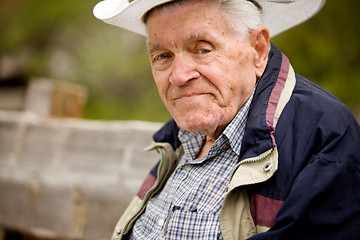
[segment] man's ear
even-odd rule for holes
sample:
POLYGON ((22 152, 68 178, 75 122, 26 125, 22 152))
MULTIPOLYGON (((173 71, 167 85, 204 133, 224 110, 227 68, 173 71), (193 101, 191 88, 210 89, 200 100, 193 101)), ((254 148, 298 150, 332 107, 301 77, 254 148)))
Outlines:
POLYGON ((266 68, 268 57, 269 52, 270 36, 269 30, 265 27, 263 27, 251 32, 252 38, 252 42, 256 55, 255 59, 254 60, 255 71, 257 78, 261 77, 266 68))

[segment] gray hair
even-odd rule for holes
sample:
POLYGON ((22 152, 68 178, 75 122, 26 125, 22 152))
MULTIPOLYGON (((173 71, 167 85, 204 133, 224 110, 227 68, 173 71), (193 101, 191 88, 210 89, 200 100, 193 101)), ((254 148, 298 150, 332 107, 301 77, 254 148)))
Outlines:
MULTIPOLYGON (((230 28, 233 30, 242 34, 246 34, 251 31, 255 30, 263 26, 264 26, 262 18, 262 9, 260 5, 254 0, 207 0, 220 6, 224 13, 224 17, 226 18, 230 28)), ((143 18, 143 20, 146 24, 149 13, 154 10, 162 12, 169 12, 174 8, 192 0, 175 0, 156 7, 148 12, 143 18)))

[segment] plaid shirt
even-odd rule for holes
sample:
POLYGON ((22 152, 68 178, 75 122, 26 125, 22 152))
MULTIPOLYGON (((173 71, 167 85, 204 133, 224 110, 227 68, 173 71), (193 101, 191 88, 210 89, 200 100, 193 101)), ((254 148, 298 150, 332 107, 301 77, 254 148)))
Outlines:
POLYGON ((209 239, 222 239, 222 235, 219 227, 219 216, 231 174, 238 160, 247 117, 250 104, 253 96, 250 98, 212 146, 207 156, 196 160, 196 156, 200 149, 206 137, 204 133, 200 132, 190 132, 180 129, 178 136, 183 146, 185 152, 174 172, 166 183, 165 187, 150 200, 145 211, 135 223, 130 239, 200 239, 204 240, 209 239))

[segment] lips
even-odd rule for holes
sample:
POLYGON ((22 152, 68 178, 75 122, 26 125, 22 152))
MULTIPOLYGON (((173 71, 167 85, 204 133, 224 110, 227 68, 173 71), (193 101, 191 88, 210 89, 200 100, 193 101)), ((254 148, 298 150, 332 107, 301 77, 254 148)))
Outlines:
POLYGON ((193 93, 189 94, 184 94, 178 97, 174 98, 174 100, 178 100, 187 99, 199 96, 206 95, 206 93, 193 93))

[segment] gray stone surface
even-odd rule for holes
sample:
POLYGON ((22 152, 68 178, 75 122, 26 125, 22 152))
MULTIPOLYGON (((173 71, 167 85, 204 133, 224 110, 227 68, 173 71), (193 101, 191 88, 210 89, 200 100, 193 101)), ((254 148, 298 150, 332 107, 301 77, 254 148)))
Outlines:
POLYGON ((56 119, 40 117, 32 113, 23 113, 4 111, 0 112, 0 225, 9 228, 33 234, 37 237, 91 239, 109 239, 115 224, 127 204, 136 193, 142 182, 159 157, 156 152, 146 152, 142 150, 151 143, 153 134, 162 124, 144 122, 98 121, 67 119, 56 119))

